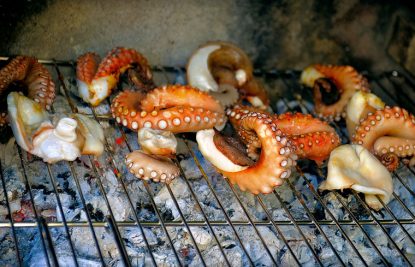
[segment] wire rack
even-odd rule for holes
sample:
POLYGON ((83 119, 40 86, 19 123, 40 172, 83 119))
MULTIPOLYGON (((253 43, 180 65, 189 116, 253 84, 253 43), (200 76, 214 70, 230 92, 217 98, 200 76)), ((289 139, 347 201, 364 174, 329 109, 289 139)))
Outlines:
MULTIPOLYGON (((74 266, 83 265, 79 262, 77 249, 71 238, 72 229, 82 227, 89 229, 93 239, 93 243, 102 265, 108 265, 96 229, 103 228, 110 230, 117 246, 121 262, 126 266, 135 265, 127 251, 125 241, 120 231, 124 227, 137 227, 140 231, 151 263, 157 267, 158 260, 144 230, 158 228, 164 232, 166 242, 170 247, 175 257, 175 265, 181 266, 186 265, 183 253, 175 247, 169 228, 184 228, 189 235, 201 264, 207 266, 206 257, 199 248, 192 232, 195 226, 207 229, 216 244, 225 264, 229 266, 233 266, 233 259, 228 257, 218 235, 218 230, 225 227, 232 230, 235 242, 239 244, 249 265, 254 266, 255 261, 240 233, 242 228, 248 228, 255 234, 273 265, 281 265, 276 255, 270 250, 260 228, 266 227, 276 233, 286 250, 292 257, 292 264, 301 265, 299 255, 292 248, 292 243, 284 236, 283 227, 292 227, 315 258, 317 264, 322 266, 326 263, 319 253, 319 247, 315 240, 311 240, 304 232, 312 230, 318 232, 332 251, 338 265, 347 266, 337 250, 335 242, 327 233, 327 227, 333 227, 349 245, 351 250, 365 267, 371 264, 346 231, 348 227, 355 227, 357 231, 361 231, 368 241, 367 247, 371 247, 383 265, 394 265, 383 253, 376 242, 371 240, 368 228, 373 227, 382 231, 390 246, 407 265, 412 265, 411 260, 390 234, 390 227, 398 227, 415 246, 415 241, 408 229, 409 225, 415 225, 415 212, 406 201, 400 197, 398 192, 393 192, 393 198, 407 215, 402 218, 395 215, 396 211, 387 206, 379 199, 384 207, 380 213, 373 211, 365 204, 363 196, 353 191, 346 192, 355 198, 363 213, 367 215, 364 219, 347 205, 341 192, 334 192, 334 196, 348 215, 348 219, 337 219, 327 202, 307 175, 308 169, 297 168, 298 176, 303 182, 303 188, 298 188, 291 179, 286 180, 289 188, 301 205, 304 218, 297 218, 277 187, 270 196, 259 195, 253 197, 265 215, 264 219, 258 220, 244 201, 244 193, 224 179, 226 188, 231 191, 237 204, 244 213, 246 220, 233 220, 224 205, 229 199, 222 198, 212 177, 208 176, 200 160, 196 155, 197 147, 185 138, 178 138, 194 161, 194 168, 198 169, 213 198, 223 216, 222 220, 213 220, 206 214, 194 189, 194 181, 187 178, 182 168, 181 175, 194 201, 195 206, 202 216, 202 220, 188 220, 170 185, 165 185, 172 200, 179 213, 179 220, 171 220, 163 216, 154 199, 158 185, 142 180, 149 202, 157 217, 156 221, 142 220, 136 212, 136 206, 127 187, 123 170, 123 163, 114 153, 107 136, 106 141, 105 162, 92 157, 87 157, 91 164, 97 185, 108 210, 102 221, 96 219, 88 207, 81 185, 83 178, 77 173, 73 162, 64 163, 70 171, 86 216, 86 221, 66 221, 58 192, 60 188, 53 165, 42 163, 47 170, 57 204, 57 211, 62 219, 58 221, 48 220, 40 213, 33 195, 31 180, 28 173, 30 166, 26 157, 26 153, 15 146, 19 153, 26 189, 29 194, 35 220, 19 222, 13 221, 2 164, 0 160, 1 186, 5 193, 5 202, 9 214, 8 221, 0 221, 0 228, 11 230, 16 254, 16 264, 25 265, 20 247, 23 241, 19 239, 19 229, 30 228, 39 232, 43 252, 48 266, 58 266, 59 262, 51 232, 55 228, 64 229, 74 266), (133 213, 133 220, 117 221, 114 215, 114 206, 108 198, 106 188, 102 181, 104 166, 113 171, 133 213), (288 220, 275 220, 264 197, 273 197, 282 208, 288 220), (316 205, 320 205, 327 216, 323 219, 311 208, 316 205), (313 199, 307 199, 311 193, 313 199)), ((312 113, 312 109, 306 100, 311 98, 311 92, 298 84, 299 71, 256 70, 255 74, 264 81, 271 94, 271 99, 278 99, 288 111, 293 109, 293 102, 304 112, 312 113)), ((366 74, 371 83, 374 92, 391 105, 397 104, 414 113, 413 91, 415 86, 410 77, 393 70, 377 76, 366 74)), ((71 61, 39 60, 49 68, 55 77, 57 86, 65 98, 70 111, 75 113, 79 111, 67 85, 67 77, 75 77, 75 63, 71 61)), ((185 72, 183 68, 155 66, 153 70, 157 84, 165 84, 179 81, 185 72)), ((127 150, 131 151, 137 146, 129 136, 133 133, 115 123, 108 114, 99 114, 94 108, 89 115, 101 122, 108 123, 120 133, 127 150)), ((411 177, 404 177, 398 172, 393 172, 393 179, 402 185, 409 194, 415 197, 414 189, 405 181, 415 178, 415 170, 403 165, 399 168, 406 168, 411 177)), ((342 122, 336 122, 332 124, 341 136, 343 144, 348 142, 348 137, 342 122)), ((315 167, 313 172, 322 178, 326 170, 315 167)), ((178 157, 174 162, 181 168, 178 157)), ((277 111, 276 101, 271 107, 277 111)), ((0 60, 5 61, 8 57, 2 57, 0 60)))

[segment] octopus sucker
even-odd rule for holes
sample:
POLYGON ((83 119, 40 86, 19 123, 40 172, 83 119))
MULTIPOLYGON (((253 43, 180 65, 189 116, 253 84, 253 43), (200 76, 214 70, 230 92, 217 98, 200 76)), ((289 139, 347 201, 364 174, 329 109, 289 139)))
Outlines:
POLYGON ((136 50, 120 47, 116 47, 108 53, 106 57, 98 64, 99 57, 93 53, 87 53, 78 58, 77 71, 77 76, 79 93, 83 100, 94 106, 99 105, 104 99, 110 95, 113 89, 118 83, 120 75, 126 71, 126 70, 134 67, 138 72, 141 79, 144 84, 152 84, 152 73, 146 58, 136 50))
POLYGON ((322 183, 319 188, 321 190, 340 190, 350 188, 354 190, 365 194, 365 201, 371 209, 380 210, 383 206, 377 197, 379 197, 385 205, 390 201, 393 191, 393 184, 391 175, 387 169, 383 166, 381 162, 366 149, 359 145, 343 145, 334 149, 331 153, 328 165, 328 169, 327 180, 322 183))
MULTIPOLYGON (((357 126, 352 142, 356 144, 360 144, 377 156, 381 156, 387 153, 392 153, 399 157, 414 157, 415 133, 415 125, 413 121, 413 115, 408 113, 406 110, 399 107, 386 107, 381 110, 377 110, 361 120, 359 125, 357 126)), ((393 167, 387 165, 388 169, 392 170, 398 166, 392 160, 393 167)), ((388 162, 388 160, 383 160, 384 164, 388 162)), ((414 159, 409 162, 414 162, 414 159)))
POLYGON ((137 150, 130 153, 126 156, 125 161, 126 165, 130 172, 138 178, 146 180, 152 180, 156 182, 162 182, 169 183, 175 178, 180 175, 180 170, 169 158, 155 155, 148 154, 142 151, 137 150))
POLYGON ((225 124, 225 119, 223 107, 218 101, 208 94, 189 86, 174 85, 170 85, 154 89, 145 95, 139 92, 127 91, 121 92, 113 101, 111 107, 112 113, 117 122, 135 131, 144 127, 173 132, 173 133, 188 132, 194 132, 199 130, 221 126, 225 124))
MULTIPOLYGON (((265 109, 269 104, 269 100, 265 89, 259 81, 254 78, 253 73, 253 66, 248 56, 238 47, 230 43, 224 42, 209 42, 195 51, 189 60, 187 67, 187 76, 189 84, 198 88, 201 90, 215 92, 222 90, 225 85, 233 88, 238 89, 241 98, 246 98, 251 104, 265 109)), ((226 101, 229 101, 229 96, 226 101)))
POLYGON ((356 91, 369 91, 368 81, 351 66, 339 66, 315 64, 304 69, 301 75, 300 81, 305 85, 313 88, 313 93, 315 105, 315 112, 325 119, 332 120, 336 119, 339 120, 343 117, 347 103, 356 91), (337 93, 339 95, 334 99, 327 100, 323 98, 323 94, 330 96, 337 93), (324 102, 328 100, 328 104, 324 102))
POLYGON ((271 127, 278 128, 272 121, 267 120, 268 116, 264 116, 257 117, 257 113, 250 112, 241 116, 239 127, 247 131, 254 132, 258 137, 261 143, 261 150, 259 158, 253 166, 241 166, 234 163, 228 159, 228 164, 222 165, 227 157, 218 150, 213 150, 209 149, 211 143, 214 144, 212 130, 208 138, 204 136, 203 131, 197 133, 197 139, 199 147, 203 155, 208 158, 229 181, 233 184, 237 184, 242 191, 249 191, 254 194, 264 193, 264 194, 272 192, 273 188, 282 184, 285 178, 289 177, 291 173, 291 166, 287 164, 281 164, 284 160, 288 161, 293 152, 288 145, 283 143, 283 137, 278 142, 276 133, 271 127), (208 142, 209 138, 212 138, 212 142, 208 142))
POLYGON ((317 164, 321 165, 323 161, 327 159, 331 151, 341 143, 339 137, 336 132, 328 123, 315 118, 308 114, 296 113, 288 113, 277 115, 272 115, 268 113, 252 107, 238 107, 233 108, 228 114, 230 121, 241 138, 244 143, 248 146, 247 150, 250 157, 256 159, 258 155, 259 148, 261 147, 261 143, 255 134, 240 127, 240 118, 244 115, 246 111, 252 112, 253 116, 260 118, 269 118, 277 126, 270 129, 278 135, 276 140, 288 145, 289 149, 295 149, 298 157, 314 160, 317 164))
MULTIPOLYGON (((55 97, 55 85, 49 72, 36 58, 25 56, 17 56, 10 61, 7 65, 0 70, 0 97, 4 94, 12 83, 17 82, 22 83, 27 89, 27 94, 29 98, 40 104, 39 105, 49 111, 55 97)), ((6 125, 8 120, 6 111, 0 111, 0 126, 6 125)))

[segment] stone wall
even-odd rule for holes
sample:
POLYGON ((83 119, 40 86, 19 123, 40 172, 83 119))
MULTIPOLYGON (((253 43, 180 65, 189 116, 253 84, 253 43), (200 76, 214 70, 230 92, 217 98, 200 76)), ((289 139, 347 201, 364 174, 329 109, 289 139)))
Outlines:
POLYGON ((145 1, 120 1, 116 0, 100 1, 96 0, 84 1, 79 0, 29 1, 17 0, 18 9, 4 5, 1 10, 4 23, 2 27, 4 32, 0 47, 1 55, 18 54, 30 54, 42 58, 75 59, 78 55, 91 50, 103 55, 114 46, 133 47, 145 54, 152 64, 184 66, 192 51, 202 43, 212 40, 224 40, 234 42, 247 51, 254 61, 256 66, 284 68, 301 68, 315 62, 339 64, 348 63, 358 67, 378 70, 393 67, 394 63, 386 54, 386 48, 394 17, 398 15, 406 17, 411 15, 407 7, 398 1, 360 1, 356 0, 344 1, 338 0, 260 1, 244 1, 204 0, 186 1, 175 0, 145 1))

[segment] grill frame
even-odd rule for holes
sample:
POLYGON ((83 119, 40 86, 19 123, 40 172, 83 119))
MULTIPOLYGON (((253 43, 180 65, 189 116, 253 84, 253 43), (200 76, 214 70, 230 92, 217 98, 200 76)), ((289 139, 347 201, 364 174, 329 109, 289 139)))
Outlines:
MULTIPOLYGON (((157 262, 144 232, 145 227, 161 227, 176 258, 176 264, 181 266, 185 264, 179 256, 167 228, 172 227, 182 227, 186 229, 200 259, 202 264, 207 266, 190 227, 208 227, 227 265, 231 265, 231 261, 227 258, 213 227, 230 227, 236 239, 246 256, 249 263, 252 267, 254 263, 237 231, 236 227, 250 227, 256 234, 274 265, 279 265, 260 232, 258 227, 269 227, 275 230, 296 263, 300 266, 300 262, 280 228, 284 226, 294 226, 320 266, 324 264, 302 230, 304 226, 314 227, 318 230, 332 250, 340 265, 346 266, 321 226, 329 225, 337 228, 359 258, 364 266, 368 266, 364 258, 348 236, 343 227, 351 225, 357 226, 368 239, 372 247, 379 256, 384 265, 391 265, 372 240, 363 226, 369 225, 379 227, 389 240, 392 245, 408 265, 413 265, 389 234, 385 226, 398 226, 415 245, 415 241, 407 231, 404 225, 415 225, 415 215, 394 191, 393 196, 412 219, 398 219, 390 209, 379 199, 384 207, 383 211, 389 214, 393 219, 377 219, 375 212, 368 208, 361 196, 353 191, 353 195, 372 219, 362 220, 358 219, 343 201, 339 192, 334 190, 334 194, 341 205, 351 216, 351 220, 337 220, 325 203, 320 194, 298 166, 299 179, 303 179, 308 189, 327 212, 331 220, 317 220, 307 206, 303 195, 292 182, 287 179, 288 186, 294 193, 296 200, 300 201, 309 220, 296 220, 289 208, 275 189, 273 193, 288 217, 289 221, 274 220, 269 212, 262 195, 254 196, 267 216, 267 221, 257 221, 253 219, 240 197, 241 192, 235 189, 229 181, 225 179, 235 198, 246 216, 247 221, 233 221, 227 213, 222 202, 210 180, 187 140, 184 139, 184 143, 196 164, 226 220, 210 220, 203 210, 198 198, 177 159, 173 160, 180 168, 181 176, 185 182, 205 221, 191 221, 186 219, 170 186, 166 185, 170 196, 173 200, 174 204, 180 215, 180 221, 165 221, 160 213, 154 200, 154 193, 148 181, 142 181, 159 222, 140 221, 136 211, 134 213, 134 221, 116 221, 104 187, 101 180, 103 173, 92 156, 88 156, 101 194, 104 199, 109 212, 104 222, 93 221, 87 207, 80 183, 80 178, 77 174, 72 162, 68 162, 87 220, 83 222, 66 222, 60 198, 57 189, 57 181, 49 164, 45 163, 57 202, 62 222, 47 222, 37 211, 23 158, 22 150, 18 147, 25 183, 30 195, 30 201, 35 214, 35 222, 14 222, 11 215, 11 211, 7 194, 4 195, 9 215, 9 222, 0 222, 0 228, 11 228, 19 265, 23 265, 19 250, 16 228, 30 228, 37 227, 42 241, 42 248, 46 257, 48 266, 59 266, 58 261, 49 228, 63 227, 69 242, 75 266, 79 266, 77 254, 70 236, 70 227, 88 227, 91 231, 101 264, 106 265, 95 230, 98 226, 111 229, 123 263, 127 266, 132 266, 118 227, 134 226, 139 228, 149 256, 154 266, 157 262)), ((415 85, 409 76, 396 70, 375 76, 365 72, 373 86, 383 94, 388 96, 392 101, 414 113, 415 102, 405 91, 402 97, 393 94, 384 81, 386 79, 396 92, 400 84, 396 82, 396 78, 403 79, 407 87, 415 89, 415 85)), ((312 112, 303 101, 302 93, 310 93, 298 84, 299 71, 281 71, 273 69, 271 70, 256 70, 255 74, 266 79, 280 79, 287 89, 294 89, 294 95, 299 104, 310 113, 312 112)), ((45 60, 38 61, 49 66, 56 72, 58 79, 57 85, 62 88, 69 106, 74 113, 79 112, 70 97, 61 68, 70 68, 75 72, 75 62, 71 61, 45 60)), ((135 211, 135 207, 132 201, 118 166, 124 162, 117 163, 106 139, 105 147, 111 159, 109 163, 126 195, 131 209, 135 211)), ((165 83, 171 83, 170 74, 184 73, 186 69, 178 67, 167 67, 155 66, 152 71, 162 74, 165 83)), ((334 122, 333 125, 341 136, 343 143, 348 140, 346 130, 334 122)), ((132 150, 123 127, 115 123, 114 127, 118 128, 129 151, 132 150)), ((394 172, 393 177, 399 181, 413 197, 415 192, 405 184, 404 179, 394 172)), ((92 107, 92 117, 96 120, 110 120, 110 116, 98 115, 92 107)), ((3 190, 7 193, 2 164, 0 158, 0 170, 3 190)), ((415 177, 415 169, 410 167, 403 167, 408 169, 415 177)), ((282 97, 288 110, 290 108, 288 100, 282 97)), ((8 60, 8 57, 0 57, 0 61, 8 60)))

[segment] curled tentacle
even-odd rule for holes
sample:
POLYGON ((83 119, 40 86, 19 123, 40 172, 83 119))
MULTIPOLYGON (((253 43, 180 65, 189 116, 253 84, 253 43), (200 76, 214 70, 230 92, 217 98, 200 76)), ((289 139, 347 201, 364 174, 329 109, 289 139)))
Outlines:
MULTIPOLYGON (((27 96, 41 105, 44 109, 50 110, 52 104, 55 97, 55 86, 49 71, 33 57, 23 56, 18 56, 10 61, 7 65, 0 70, 0 96, 2 96, 10 85, 15 82, 21 82, 27 89, 27 96)), ((4 110, 0 112, 0 126, 5 126, 8 120, 7 114, 4 110)))
POLYGON ((204 129, 211 128, 223 125, 225 122, 224 110, 218 101, 208 94, 198 90, 189 86, 174 85, 170 85, 159 88, 153 90, 145 96, 139 92, 126 91, 122 92, 114 98, 111 107, 112 113, 117 122, 133 130, 137 130, 144 127, 168 131, 175 133, 184 132, 193 132, 204 129))
POLYGON ((83 82, 86 86, 91 83, 97 71, 100 58, 97 54, 92 52, 89 52, 79 57, 77 61, 76 72, 78 83, 78 87, 79 85, 80 87, 79 82, 83 82))
MULTIPOLYGON (((393 153, 399 157, 413 157, 415 150, 415 117, 406 110, 399 107, 388 107, 388 106, 381 110, 378 110, 373 113, 368 114, 366 118, 362 119, 356 129, 355 133, 352 137, 352 142, 363 146, 377 156, 381 156, 385 154, 393 153)), ((398 166, 394 164, 389 166, 398 166)))
POLYGON ((393 171, 397 169, 399 165, 399 158, 396 154, 392 153, 385 153, 378 157, 381 162, 388 170, 389 171, 393 171))
POLYGON ((169 183, 180 174, 180 170, 169 158, 155 155, 151 155, 141 151, 133 151, 126 156, 125 162, 130 172, 138 178, 146 180, 150 180, 151 179, 156 182, 162 182, 169 183))
POLYGON ((87 53, 79 58, 77 67, 78 87, 80 96, 87 102, 94 106, 99 105, 105 98, 109 96, 119 80, 120 75, 128 69, 135 67, 136 70, 140 78, 144 84, 151 83, 152 85, 152 73, 146 58, 134 49, 129 49, 121 47, 117 47, 110 51, 106 57, 97 65, 97 56, 92 53, 87 53), (92 74, 94 74, 92 80, 91 78, 92 74))
POLYGON ((361 91, 357 91, 352 97, 348 103, 346 109, 346 126, 350 137, 354 134, 356 126, 358 126, 361 119, 366 117, 368 114, 384 108, 385 104, 380 98, 373 94, 361 91))
POLYGON ((368 81, 351 66, 337 66, 316 64, 308 67, 301 73, 301 82, 309 87, 313 87, 313 91, 315 106, 315 112, 321 117, 331 120, 339 120, 343 117, 345 117, 345 108, 348 102, 355 92, 360 90, 365 91, 369 91, 368 81), (336 99, 326 100, 323 96, 327 95, 329 96, 336 93, 340 96, 336 99), (336 90, 336 92, 331 92, 336 90))
POLYGON ((201 47, 193 54, 189 60, 187 68, 187 75, 189 84, 198 88, 204 91, 217 91, 224 85, 238 89, 241 95, 254 105, 265 109, 269 104, 269 100, 265 89, 253 76, 253 67, 251 62, 247 55, 238 47, 232 44, 224 42, 210 42, 201 47))
POLYGON ((291 139, 296 148, 296 153, 299 158, 305 158, 313 160, 318 164, 321 165, 323 161, 328 158, 332 150, 338 146, 341 142, 339 137, 333 128, 326 123, 308 114, 296 113, 286 113, 279 115, 274 115, 274 122, 281 130, 284 133, 291 139))
POLYGON ((268 193, 272 192, 273 188, 282 184, 284 179, 289 177, 291 173, 291 168, 295 162, 292 160, 293 150, 288 139, 282 134, 277 134, 280 133, 277 127, 272 121, 271 117, 253 112, 249 112, 241 116, 240 123, 240 127, 250 132, 254 132, 258 137, 261 143, 261 153, 257 162, 251 166, 240 166, 233 163, 234 168, 228 169, 221 168, 221 162, 220 158, 227 158, 221 153, 212 155, 212 150, 205 143, 205 138, 201 138, 202 131, 197 134, 197 138, 200 150, 204 156, 209 157, 211 161, 219 170, 223 175, 229 179, 232 184, 237 184, 243 191, 247 190, 254 194, 263 193, 268 193))
POLYGON ((313 117, 308 114, 294 113, 288 113, 277 115, 273 115, 251 107, 237 107, 232 110, 227 111, 230 121, 241 138, 243 142, 247 145, 248 155, 252 158, 256 158, 258 154, 261 143, 255 134, 240 127, 240 120, 243 115, 253 111, 259 117, 270 116, 279 129, 278 131, 285 134, 292 142, 296 148, 296 153, 298 157, 314 160, 318 164, 320 164, 329 157, 331 151, 340 144, 340 139, 334 129, 325 122, 313 117))

